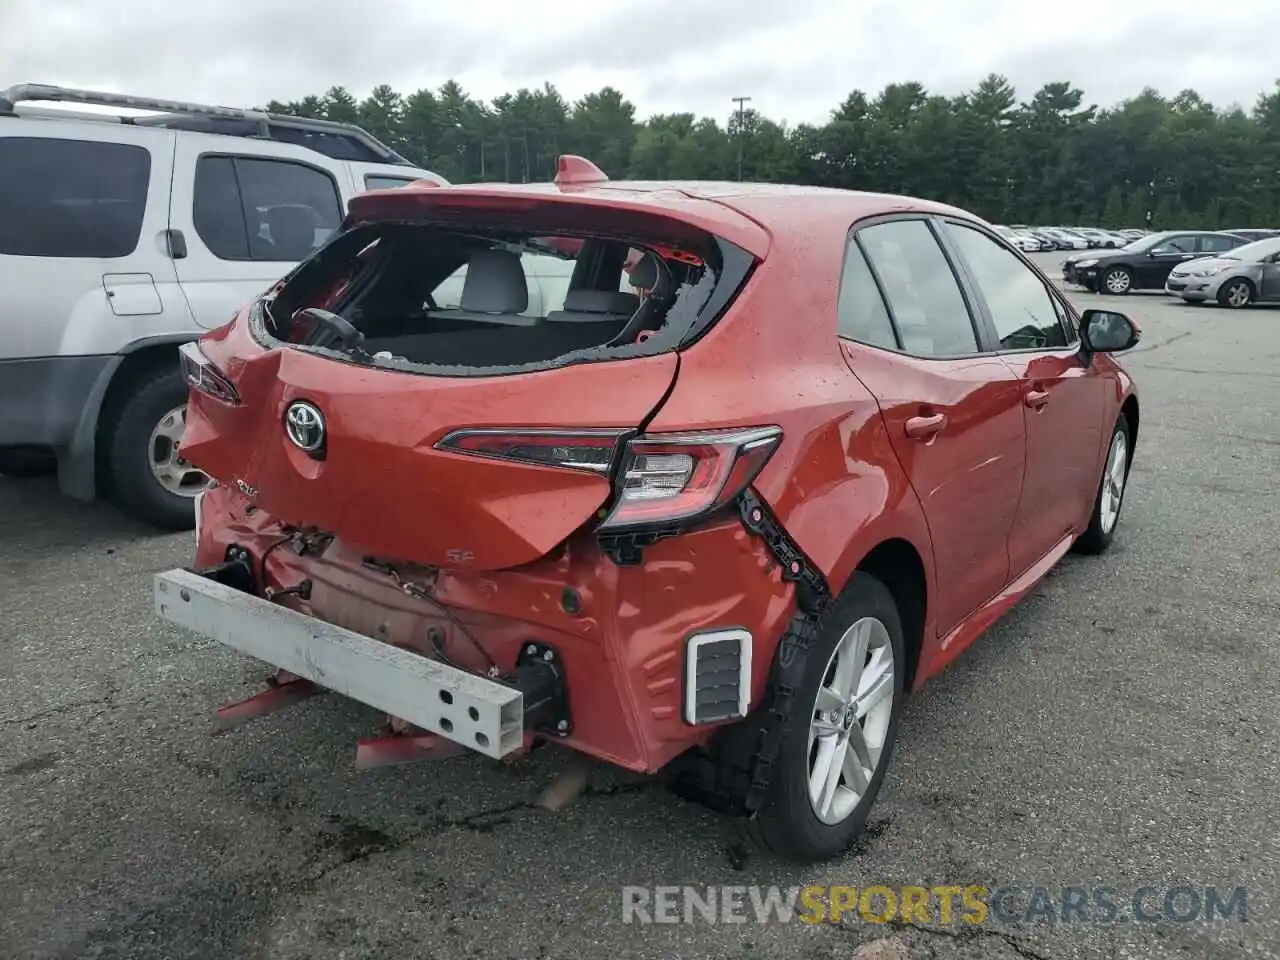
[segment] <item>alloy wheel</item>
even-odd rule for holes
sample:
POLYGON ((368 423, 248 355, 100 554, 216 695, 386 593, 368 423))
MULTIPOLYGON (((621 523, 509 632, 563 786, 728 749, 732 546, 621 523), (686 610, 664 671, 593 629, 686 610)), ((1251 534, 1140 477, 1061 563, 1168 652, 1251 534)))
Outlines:
POLYGON ((884 623, 873 617, 862 617, 847 629, 833 650, 813 705, 808 742, 808 794, 814 813, 823 824, 836 825, 847 819, 867 792, 885 749, 894 702, 895 668, 893 644, 884 623))
POLYGON ((193 497, 207 486, 208 477, 180 456, 180 446, 185 430, 186 404, 170 409, 159 421, 151 433, 148 449, 148 461, 154 478, 168 492, 179 496, 193 497))
POLYGON ((1109 534, 1114 528, 1119 516, 1126 478, 1127 460, 1127 442, 1124 432, 1117 430, 1113 437, 1104 471, 1103 482, 1099 507, 1099 520, 1103 534, 1109 534))
POLYGON ((1112 270, 1105 275, 1104 284, 1108 292, 1115 294, 1120 294, 1127 293, 1131 285, 1131 279, 1127 271, 1121 270, 1112 270))
POLYGON ((1251 299, 1251 292, 1247 283, 1243 281, 1235 281, 1227 287, 1225 294, 1225 298, 1228 305, 1234 308, 1240 308, 1248 305, 1251 299))

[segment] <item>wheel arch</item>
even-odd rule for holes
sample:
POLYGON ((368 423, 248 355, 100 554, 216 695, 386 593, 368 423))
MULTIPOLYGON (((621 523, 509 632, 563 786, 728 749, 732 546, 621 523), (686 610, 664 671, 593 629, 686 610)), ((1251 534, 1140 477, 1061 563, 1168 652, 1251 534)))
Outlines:
POLYGON ((1130 393, 1123 401, 1121 407, 1121 415, 1125 418, 1129 432, 1129 443, 1131 451, 1136 449, 1140 419, 1140 406, 1136 394, 1130 393))
POLYGON ((120 351, 82 411, 79 425, 68 449, 59 455, 59 485, 63 492, 77 499, 88 500, 108 494, 107 486, 109 475, 104 459, 110 431, 116 415, 127 399, 130 387, 146 376, 178 362, 177 346, 198 338, 199 332, 143 338, 127 345, 120 351))
POLYGON ((924 642, 929 610, 929 590, 927 570, 923 557, 914 544, 902 537, 892 537, 878 543, 855 566, 854 571, 869 575, 883 583, 893 597, 902 622, 906 660, 905 689, 910 691, 914 687, 924 642))

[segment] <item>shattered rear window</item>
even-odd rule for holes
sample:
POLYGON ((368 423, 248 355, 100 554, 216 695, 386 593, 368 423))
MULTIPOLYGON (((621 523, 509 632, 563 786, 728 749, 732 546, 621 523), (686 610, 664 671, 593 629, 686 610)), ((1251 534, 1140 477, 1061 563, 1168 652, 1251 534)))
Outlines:
MULTIPOLYGON (((277 343, 317 351, 352 361, 419 371, 467 375, 650 354, 678 348, 684 335, 700 321, 718 289, 728 282, 736 290, 747 274, 740 266, 726 279, 723 240, 683 228, 669 237, 583 232, 551 236, 479 224, 469 229, 417 223, 393 222, 355 226, 304 263, 265 302, 260 332, 277 343)), ((729 297, 716 298, 721 308, 729 297)))

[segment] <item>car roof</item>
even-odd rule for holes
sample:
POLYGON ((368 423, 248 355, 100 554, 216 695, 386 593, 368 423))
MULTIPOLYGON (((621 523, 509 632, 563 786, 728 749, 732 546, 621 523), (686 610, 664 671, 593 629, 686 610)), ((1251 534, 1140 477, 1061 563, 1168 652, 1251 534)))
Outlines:
POLYGON ((793 184, 682 180, 660 181, 614 181, 603 179, 586 182, 521 184, 493 183, 438 186, 422 183, 364 193, 352 200, 351 213, 357 219, 387 219, 403 214, 405 205, 447 205, 505 198, 532 201, 608 207, 670 217, 726 238, 761 258, 766 255, 773 239, 810 237, 815 234, 844 235, 858 221, 882 214, 910 212, 957 217, 986 225, 983 219, 959 208, 914 197, 793 184))

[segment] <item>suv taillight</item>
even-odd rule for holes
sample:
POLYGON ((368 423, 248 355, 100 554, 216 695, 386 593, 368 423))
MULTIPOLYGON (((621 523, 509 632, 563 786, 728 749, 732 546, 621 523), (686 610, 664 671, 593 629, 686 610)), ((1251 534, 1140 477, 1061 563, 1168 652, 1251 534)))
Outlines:
POLYGON ((627 431, 550 431, 509 429, 461 430, 448 434, 436 447, 453 452, 550 467, 580 470, 615 476, 615 494, 611 506, 598 525, 599 530, 613 533, 625 530, 661 527, 692 521, 719 509, 740 494, 757 476, 781 441, 783 431, 777 426, 643 435, 625 441, 627 431))
POLYGON ((216 399, 229 404, 238 404, 240 400, 238 393, 233 385, 217 367, 203 354, 196 342, 186 342, 179 347, 180 360, 185 378, 190 387, 216 399))

